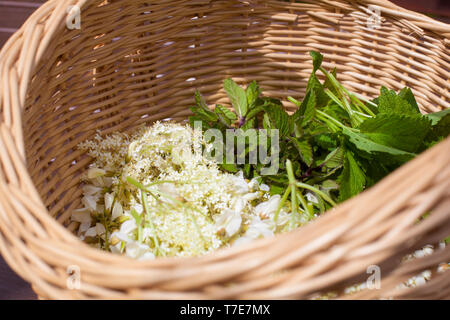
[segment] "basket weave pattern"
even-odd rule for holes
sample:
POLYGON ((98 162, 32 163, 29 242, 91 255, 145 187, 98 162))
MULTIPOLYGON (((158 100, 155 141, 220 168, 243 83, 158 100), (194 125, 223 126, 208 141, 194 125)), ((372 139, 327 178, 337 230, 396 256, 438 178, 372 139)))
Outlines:
POLYGON ((350 297, 340 293, 340 298, 450 298, 450 276, 436 273, 426 285, 405 291, 394 289, 400 282, 426 269, 435 270, 439 263, 450 260, 450 247, 424 258, 401 264, 404 255, 426 244, 435 244, 450 234, 450 139, 446 140, 398 170, 368 191, 346 202, 309 225, 294 232, 241 247, 223 250, 201 258, 173 259, 139 262, 90 248, 71 233, 78 226, 70 221, 71 212, 80 206, 80 176, 92 160, 76 150, 77 144, 93 136, 99 130, 101 134, 130 130, 141 124, 167 118, 182 120, 188 117, 194 91, 199 88, 210 103, 228 103, 221 82, 230 76, 241 84, 257 79, 266 95, 286 100, 287 95, 302 99, 311 67, 309 49, 319 50, 325 57, 324 68, 338 67, 339 78, 346 87, 367 97, 375 96, 382 85, 398 90, 406 86, 412 87, 423 113, 450 108, 450 59, 449 50, 450 26, 419 14, 402 9, 385 0, 359 1, 292 1, 184 0, 170 1, 116 0, 96 1, 50 0, 32 15, 0 52, 0 252, 15 271, 32 284, 35 291, 43 298, 254 298, 307 298, 318 292, 336 291, 367 278, 366 268, 375 264, 382 268, 381 289, 363 291, 350 297), (68 5, 81 7, 81 30, 69 30, 65 25, 68 5), (67 266, 80 267, 82 284, 79 290, 67 289, 67 266), (372 14, 369 5, 379 6, 382 18, 379 28, 369 29, 366 23, 372 14), (432 212, 426 219, 417 221, 426 212, 432 212))

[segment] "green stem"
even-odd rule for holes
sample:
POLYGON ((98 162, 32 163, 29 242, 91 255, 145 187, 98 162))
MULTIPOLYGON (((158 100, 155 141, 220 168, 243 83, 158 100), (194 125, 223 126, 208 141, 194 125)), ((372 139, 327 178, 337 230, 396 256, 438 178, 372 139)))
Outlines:
POLYGON ((156 234, 156 229, 153 223, 152 219, 148 205, 148 198, 146 192, 141 190, 141 199, 144 210, 146 214, 146 217, 151 229, 152 229, 153 236, 153 240, 155 245, 155 252, 157 256, 160 252, 159 241, 156 234))
POLYGON ((287 188, 282 198, 281 199, 276 212, 274 216, 274 222, 276 223, 278 219, 279 214, 285 203, 286 202, 289 195, 291 191, 290 188, 287 188))
POLYGON ((288 175, 289 181, 289 187, 291 195, 291 202, 292 212, 291 223, 291 227, 294 227, 296 221, 300 220, 299 219, 299 218, 297 210, 298 205, 297 202, 297 198, 296 181, 291 161, 288 159, 286 162, 286 167, 288 175))
POLYGON ((307 189, 319 195, 333 206, 335 206, 337 205, 327 194, 315 187, 305 183, 297 182, 296 185, 301 188, 307 189))

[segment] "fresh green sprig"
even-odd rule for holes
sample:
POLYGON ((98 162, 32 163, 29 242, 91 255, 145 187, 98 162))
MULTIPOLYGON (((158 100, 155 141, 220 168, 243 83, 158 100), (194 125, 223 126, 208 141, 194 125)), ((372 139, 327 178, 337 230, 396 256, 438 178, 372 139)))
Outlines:
MULTIPOLYGON (((193 109, 194 115, 189 119, 202 121, 203 128, 217 128, 221 130, 232 128, 248 129, 253 128, 278 129, 280 133, 280 162, 282 166, 277 174, 269 176, 262 176, 263 181, 271 185, 271 191, 283 195, 274 217, 277 221, 280 212, 290 198, 292 210, 292 225, 299 220, 299 211, 303 211, 311 217, 327 208, 358 194, 422 151, 443 139, 450 134, 450 113, 446 111, 425 116, 420 113, 417 103, 411 90, 406 88, 397 93, 382 86, 379 97, 373 100, 369 100, 356 93, 351 92, 338 81, 336 69, 331 72, 322 67, 323 57, 320 53, 313 51, 309 53, 313 59, 313 70, 308 82, 304 99, 300 101, 290 96, 286 99, 299 108, 291 115, 285 112, 280 100, 262 96, 259 86, 253 81, 246 89, 239 87, 231 78, 225 81, 224 86, 232 106, 231 110, 221 106, 210 113, 221 114, 218 121, 207 112, 206 102, 197 98, 197 106, 193 109), (305 192, 313 192, 318 199, 319 204, 309 204, 305 199, 305 192), (317 70, 325 76, 325 81, 321 83, 316 75, 317 70), (328 190, 325 185, 329 183, 338 187, 328 190)), ((228 164, 221 166, 223 170, 231 172, 242 170, 247 178, 259 176, 264 165, 259 163, 255 165, 228 164)))

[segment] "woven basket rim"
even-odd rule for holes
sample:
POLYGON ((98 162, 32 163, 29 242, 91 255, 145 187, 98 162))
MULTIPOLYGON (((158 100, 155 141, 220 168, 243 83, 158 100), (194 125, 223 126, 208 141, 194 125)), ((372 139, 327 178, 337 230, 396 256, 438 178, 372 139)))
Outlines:
MULTIPOLYGON (((94 257, 105 266, 109 264, 120 263, 122 268, 126 268, 145 273, 145 268, 150 266, 156 269, 172 267, 177 259, 171 258, 164 258, 153 261, 138 261, 122 256, 116 255, 90 247, 50 216, 26 168, 23 135, 21 127, 13 124, 7 124, 3 120, 0 124, 0 143, 4 145, 11 162, 15 167, 16 171, 23 173, 18 177, 22 180, 19 186, 4 178, 9 176, 2 167, 0 174, 0 187, 3 194, 12 194, 14 198, 22 200, 26 210, 34 206, 37 220, 44 226, 48 236, 65 240, 58 248, 45 248, 58 254, 72 245, 78 246, 72 251, 81 259, 94 257)), ((12 92, 16 93, 17 105, 21 107, 14 111, 19 114, 24 107, 25 96, 35 68, 41 60, 52 39, 57 36, 63 22, 68 4, 75 4, 83 8, 89 0, 50 0, 42 5, 8 41, 0 52, 0 74, 12 69, 22 72, 13 76, 17 80, 13 85, 12 92), (39 45, 30 48, 30 40, 36 37, 33 32, 42 32, 45 36, 39 45), (37 22, 47 20, 44 28, 37 22), (35 59, 27 62, 26 57, 35 59), (26 54, 21 52, 33 49, 26 54)), ((275 242, 290 242, 300 233, 314 234, 310 231, 323 221, 334 221, 335 217, 331 214, 326 214, 310 224, 290 233, 279 235, 273 238, 259 240, 253 243, 237 248, 226 248, 207 256, 190 258, 182 258, 185 265, 202 266, 208 263, 219 262, 225 265, 231 264, 236 257, 244 252, 249 253, 255 248, 264 248, 275 242)), ((342 204, 335 210, 340 212, 365 198, 369 199, 391 184, 420 164, 424 163, 424 159, 430 161, 434 158, 439 160, 443 163, 450 162, 444 151, 450 150, 450 137, 402 167, 368 190, 342 204)), ((405 26, 420 34, 424 29, 450 36, 450 25, 438 22, 426 16, 399 7, 385 0, 365 0, 356 2, 362 4, 373 4, 381 7, 382 12, 399 20, 412 19, 405 26)), ((5 241, 0 228, 0 252, 6 252, 4 248, 5 241)), ((0 89, 0 107, 5 107, 4 93, 0 89)), ((8 264, 16 266, 9 254, 6 258, 8 264)), ((8 202, 3 195, 0 199, 0 205, 8 202)), ((30 281, 37 280, 31 278, 19 271, 22 276, 30 281)), ((449 41, 445 37, 444 44, 448 47, 449 41)), ((341 230, 337 228, 337 232, 346 229, 344 224, 341 230)), ((326 3, 330 1, 320 0, 319 3, 326 3)), ((0 159, 0 163, 4 164, 4 160, 0 159)), ((15 270, 22 270, 17 266, 15 270)), ((253 267, 249 264, 246 268, 253 267)), ((0 221, 3 219, 0 213, 0 221)))

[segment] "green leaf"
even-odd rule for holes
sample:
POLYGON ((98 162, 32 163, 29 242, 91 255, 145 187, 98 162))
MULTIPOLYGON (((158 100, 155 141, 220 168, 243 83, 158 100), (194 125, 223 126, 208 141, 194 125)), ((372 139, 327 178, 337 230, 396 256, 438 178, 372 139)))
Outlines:
POLYGON ((218 108, 216 105, 216 107, 214 110, 214 111, 218 117, 221 123, 226 127, 230 127, 232 123, 232 122, 225 114, 221 108, 218 108))
POLYGON ((238 172, 238 169, 236 165, 234 164, 230 164, 224 163, 219 165, 222 169, 228 172, 234 173, 238 172))
POLYGON ((450 108, 439 112, 438 112, 427 114, 424 116, 431 120, 431 123, 433 126, 437 124, 446 116, 450 114, 450 108))
POLYGON ((289 115, 284 109, 283 107, 277 104, 270 103, 264 106, 264 110, 266 111, 265 118, 266 114, 270 122, 271 128, 279 129, 280 133, 280 137, 290 135, 293 130, 293 124, 292 119, 289 115))
POLYGON ((195 126, 195 122, 200 122, 202 123, 202 127, 203 129, 206 128, 206 130, 210 128, 209 124, 206 122, 201 117, 197 116, 189 116, 188 119, 191 126, 193 129, 195 126))
POLYGON ((255 128, 257 123, 256 124, 256 119, 252 118, 254 119, 246 120, 245 124, 240 128, 245 131, 249 129, 255 128))
MULTIPOLYGON (((328 77, 327 77, 323 85, 324 89, 328 89, 329 90, 336 96, 338 96, 339 95, 336 89, 336 88, 328 77)), ((336 80, 337 78, 337 71, 336 66, 331 73, 336 80)))
POLYGON ((236 121, 237 119, 237 117, 235 113, 227 108, 219 104, 217 106, 216 104, 215 110, 224 116, 231 121, 236 121))
POLYGON ((259 113, 263 112, 265 107, 263 106, 265 105, 260 105, 250 110, 246 116, 246 119, 247 121, 252 119, 256 117, 259 113))
POLYGON ((313 138, 316 144, 320 147, 328 150, 337 146, 337 141, 333 134, 329 133, 323 133, 317 135, 313 138))
POLYGON ((261 92, 259 87, 256 81, 252 81, 248 86, 246 90, 247 102, 247 104, 250 110, 255 105, 261 92))
POLYGON ((320 67, 323 61, 323 55, 320 53, 316 51, 310 51, 310 55, 313 59, 313 72, 315 73, 320 67))
MULTIPOLYGON (((425 140, 426 140, 428 146, 430 147, 435 144, 446 138, 446 137, 450 135, 450 113, 445 113, 435 125, 433 125, 428 135, 425 140)), ((439 115, 440 116, 443 114, 439 115)))
POLYGON ((195 93, 195 99, 197 106, 198 106, 207 112, 210 112, 210 109, 208 107, 206 102, 204 98, 198 90, 195 93))
POLYGON ((218 119, 217 115, 213 112, 209 110, 207 111, 200 107, 196 106, 190 108, 191 110, 194 114, 195 115, 203 120, 213 122, 218 120, 218 119))
POLYGON ((248 108, 247 100, 247 96, 245 90, 239 86, 231 79, 226 79, 224 82, 224 88, 237 114, 241 117, 245 116, 247 112, 247 106, 248 108))
POLYGON ((321 108, 327 105, 330 99, 328 95, 326 93, 324 87, 314 73, 310 76, 310 77, 308 81, 306 92, 313 91, 314 91, 316 98, 317 108, 321 108))
POLYGON ((351 151, 346 151, 345 154, 344 168, 341 175, 338 180, 339 185, 340 183, 339 194, 339 201, 344 201, 358 194, 363 191, 366 183, 366 179, 365 175, 363 171, 358 164, 353 155, 351 151))
POLYGON ((305 140, 300 140, 297 138, 291 138, 291 140, 298 151, 302 160, 307 166, 311 166, 311 165, 313 161, 313 150, 310 144, 305 140))
MULTIPOLYGON (((417 114, 421 114, 417 107, 417 105, 411 104, 406 99, 401 96, 396 94, 394 90, 388 90, 384 85, 381 89, 381 93, 377 100, 378 102, 378 111, 381 113, 394 113, 402 115, 410 114, 414 115, 417 114)), ((403 96, 408 96, 410 95, 404 92, 403 96)))
POLYGON ((249 177, 251 172, 252 167, 251 166, 250 164, 245 164, 244 167, 243 172, 245 177, 249 177))
POLYGON ((412 153, 417 152, 423 142, 431 127, 430 121, 421 115, 411 116, 405 116, 394 114, 379 113, 376 117, 365 120, 360 127, 361 132, 363 133, 373 141, 378 143, 384 145, 412 153))
POLYGON ((303 127, 305 126, 314 118, 316 105, 316 95, 314 91, 315 90, 310 90, 305 97, 305 98, 300 106, 297 110, 293 115, 293 118, 295 122, 298 126, 303 127))
POLYGON ((416 113, 420 113, 420 109, 419 108, 416 100, 410 88, 406 87, 399 92, 398 96, 403 99, 407 101, 414 110, 416 110, 416 113))
POLYGON ((345 126, 342 131, 342 132, 356 148, 362 151, 366 152, 370 154, 383 153, 392 155, 397 157, 399 161, 406 161, 414 157, 415 154, 384 145, 373 141, 363 133, 353 131, 345 126))
POLYGON ((324 163, 327 168, 335 168, 343 165, 344 159, 344 151, 342 147, 339 147, 329 153, 325 159, 322 163, 323 165, 324 163))

